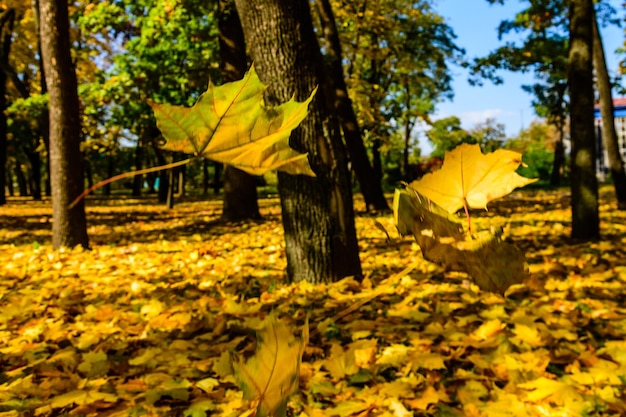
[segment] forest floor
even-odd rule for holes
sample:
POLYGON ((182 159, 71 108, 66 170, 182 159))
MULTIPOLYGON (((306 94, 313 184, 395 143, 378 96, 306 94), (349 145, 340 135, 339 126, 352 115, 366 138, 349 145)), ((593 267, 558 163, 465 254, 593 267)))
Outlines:
POLYGON ((365 278, 360 282, 350 278, 329 285, 289 284, 284 281, 285 259, 278 199, 261 199, 262 222, 221 223, 221 202, 185 202, 170 211, 147 200, 88 200, 89 233, 93 250, 52 250, 50 244, 50 204, 14 199, 0 210, 0 416, 235 416, 252 414, 230 370, 230 352, 252 353, 255 341, 254 332, 271 310, 299 335, 307 316, 310 335, 300 369, 300 392, 289 399, 288 416, 560 416, 626 416, 626 212, 617 212, 610 188, 603 188, 601 208, 602 241, 581 244, 568 238, 570 213, 568 191, 520 191, 491 204, 488 212, 474 212, 479 227, 504 226, 510 241, 526 252, 530 275, 526 283, 510 288, 504 296, 478 290, 463 274, 447 272, 424 260, 412 239, 398 239, 391 215, 367 215, 357 201, 357 229, 365 278), (391 233, 391 242, 375 224, 377 220, 391 233))

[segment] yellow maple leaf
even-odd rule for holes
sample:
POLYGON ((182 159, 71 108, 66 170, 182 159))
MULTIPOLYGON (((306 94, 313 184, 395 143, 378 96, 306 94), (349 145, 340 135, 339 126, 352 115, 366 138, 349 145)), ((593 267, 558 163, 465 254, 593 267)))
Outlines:
POLYGON ((307 115, 307 108, 315 92, 304 102, 298 102, 293 99, 276 107, 264 106, 263 95, 265 87, 252 66, 242 80, 225 84, 217 87, 211 84, 208 89, 192 107, 175 106, 150 102, 157 120, 157 124, 167 142, 161 147, 167 150, 200 156, 231 165, 254 175, 261 175, 269 171, 278 170, 293 174, 315 175, 308 163, 307 154, 300 153, 289 147, 289 138, 291 133, 307 115))
POLYGON ((409 186, 436 203, 450 213, 456 212, 461 208, 486 208, 488 203, 509 193, 515 188, 524 186, 537 180, 529 179, 514 173, 522 162, 520 153, 504 149, 500 149, 487 154, 482 154, 479 145, 461 144, 451 151, 446 153, 442 168, 436 172, 430 173, 418 180, 412 182, 409 186))
POLYGON ((245 361, 236 357, 233 362, 234 374, 244 393, 244 400, 251 401, 257 404, 256 417, 273 416, 284 416, 288 399, 298 389, 299 371, 302 355, 308 334, 308 329, 305 324, 303 340, 295 338, 291 329, 272 315, 265 320, 265 325, 257 334, 257 349, 255 355, 245 361))

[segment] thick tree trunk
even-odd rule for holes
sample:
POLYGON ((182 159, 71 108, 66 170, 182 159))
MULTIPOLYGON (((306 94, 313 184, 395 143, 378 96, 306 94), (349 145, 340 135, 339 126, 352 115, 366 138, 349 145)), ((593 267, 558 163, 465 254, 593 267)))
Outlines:
POLYGON ((53 220, 53 234, 52 241, 54 248, 79 246, 88 247, 84 199, 70 209, 70 204, 83 190, 83 157, 80 150, 81 131, 76 76, 71 57, 69 28, 68 3, 62 0, 40 0, 40 35, 45 73, 50 105, 50 153, 53 220))
POLYGON ((570 26, 570 46, 568 64, 568 81, 570 92, 570 130, 572 145, 571 168, 571 181, 572 237, 586 240, 597 239, 599 234, 598 184, 596 174, 596 147, 593 114, 594 101, 593 82, 592 50, 593 42, 593 0, 570 0, 569 10, 570 26))
POLYGON ((608 155, 609 166, 618 204, 619 210, 626 210, 626 172, 619 148, 618 137, 615 127, 614 113, 611 83, 609 78, 601 36, 598 28, 597 21, 594 13, 593 26, 593 59, 596 72, 600 108, 602 120, 602 139, 608 155))
MULTIPOLYGON (((238 80, 243 77, 247 69, 247 62, 246 49, 243 31, 233 0, 219 0, 219 20, 218 18, 220 56, 222 80, 224 83, 238 80)), ((256 184, 256 177, 227 164, 224 168, 224 192, 222 218, 231 221, 238 221, 248 219, 257 219, 261 217, 259 211, 256 184)))
MULTIPOLYGON (((309 153, 309 160, 318 177, 294 176, 279 172, 279 187, 286 244, 287 264, 287 274, 292 281, 327 282, 350 276, 361 276, 361 270, 354 221, 353 205, 345 154, 333 106, 322 87, 311 104, 308 116, 292 134, 291 144, 295 150, 309 153)), ((274 105, 287 101, 295 94, 296 99, 304 100, 315 87, 324 83, 321 53, 313 29, 308 0, 236 0, 236 5, 258 74, 268 85, 266 97, 269 104, 274 105)))
POLYGON ((389 206, 383 192, 381 181, 377 179, 367 154, 351 99, 349 97, 345 81, 342 63, 342 50, 334 16, 330 2, 326 0, 316 0, 326 43, 328 62, 328 73, 334 96, 334 105, 340 120, 346 146, 352 167, 357 179, 367 207, 377 210, 388 210, 389 206))
MULTIPOLYGON (((7 105, 6 88, 7 90, 7 75, 4 71, 0 70, 0 205, 6 204, 6 196, 5 192, 7 173, 7 145, 8 141, 7 134, 7 118, 5 112, 7 105)), ((9 66, 9 56, 12 39, 13 25, 15 17, 15 10, 9 7, 0 17, 0 65, 2 69, 9 66)))

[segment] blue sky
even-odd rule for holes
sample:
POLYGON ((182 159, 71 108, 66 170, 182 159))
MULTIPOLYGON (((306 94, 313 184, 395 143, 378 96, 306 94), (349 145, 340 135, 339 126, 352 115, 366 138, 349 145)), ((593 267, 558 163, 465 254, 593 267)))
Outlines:
MULTIPOLYGON (((438 104, 434 119, 454 115, 460 117, 464 128, 469 129, 489 118, 494 118, 500 123, 504 123, 508 137, 516 135, 522 127, 527 127, 536 117, 531 106, 531 95, 522 90, 521 85, 533 83, 533 75, 501 71, 500 75, 504 76, 504 83, 497 86, 487 80, 482 88, 470 86, 468 82, 468 72, 462 68, 453 67, 454 79, 453 83, 454 99, 438 104)), ((468 58, 484 56, 502 44, 497 37, 497 27, 502 20, 510 19, 523 8, 526 2, 518 0, 506 0, 504 5, 490 5, 487 0, 438 0, 435 7, 439 14, 445 18, 458 37, 457 44, 465 49, 468 58)), ((613 27, 609 29, 601 29, 610 73, 617 73, 619 58, 615 53, 616 49, 623 45, 624 32, 622 28, 613 27)), ((623 20, 623 9, 621 0, 609 0, 623 20)), ((430 152, 425 140, 420 139, 423 155, 430 152)), ((422 138, 423 132, 416 132, 422 138)), ((512 36, 506 40, 515 40, 512 36)))

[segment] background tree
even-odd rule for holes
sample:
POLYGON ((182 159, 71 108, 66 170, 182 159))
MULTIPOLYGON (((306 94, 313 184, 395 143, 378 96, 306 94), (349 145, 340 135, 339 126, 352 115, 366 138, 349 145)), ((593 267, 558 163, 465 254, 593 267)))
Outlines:
POLYGON ((450 116, 450 117, 439 119, 433 122, 431 128, 426 131, 426 136, 433 146, 433 150, 430 157, 439 158, 443 158, 446 152, 451 150, 462 143, 467 143, 471 144, 476 143, 476 139, 471 134, 461 127, 461 120, 456 116, 450 116))
POLYGON ((532 122, 528 127, 520 132, 518 136, 507 140, 503 147, 522 153, 525 164, 518 169, 518 173, 523 176, 529 178, 539 178, 541 181, 549 183, 551 180, 551 175, 553 164, 554 152, 554 148, 559 141, 561 134, 553 124, 549 124, 542 120, 532 122))
MULTIPOLYGON (((347 276, 361 276, 361 271, 354 222, 353 204, 345 156, 338 124, 331 99, 321 87, 310 105, 309 115, 292 134, 290 142, 293 149, 309 153, 309 160, 318 177, 296 176, 278 173, 279 187, 286 244, 287 272, 290 280, 316 282, 335 280, 347 276)), ((269 85, 266 96, 269 105, 273 105, 287 100, 294 95, 299 100, 305 99, 315 87, 324 83, 321 53, 313 29, 308 2, 304 0, 236 0, 236 5, 243 27, 246 41, 260 78, 269 85)))
MULTIPOLYGON (((0 70, 0 164, 0 205, 6 204, 6 196, 5 192, 7 175, 7 140, 7 117, 5 111, 7 107, 7 99, 6 95, 7 81, 7 76, 5 71, 0 70)), ((0 17, 0 68, 8 66, 10 49, 12 41, 12 35, 15 16, 15 10, 10 8, 5 10, 0 17)))
POLYGON ((377 210, 388 210, 389 206, 382 189, 382 178, 376 175, 372 168, 360 130, 358 120, 351 100, 349 96, 344 74, 343 63, 343 54, 332 6, 329 0, 315 0, 319 17, 326 51, 329 85, 333 89, 328 93, 334 96, 334 104, 341 122, 341 126, 352 168, 356 176, 367 207, 377 210))
MULTIPOLYGON (((234 0, 219 0, 219 39, 221 74, 223 83, 242 79, 248 67, 245 42, 243 31, 239 17, 235 8, 234 0)), ((226 165, 224 169, 224 196, 222 218, 231 221, 237 221, 247 219, 256 219, 260 218, 257 196, 257 178, 232 166, 226 165)))
POLYGON ((418 120, 425 119, 434 112, 437 101, 451 97, 450 74, 450 65, 459 62, 464 52, 454 42, 456 37, 453 31, 435 11, 431 0, 373 1, 361 0, 357 1, 335 0, 333 6, 337 20, 349 93, 355 108, 367 145, 371 148, 374 172, 383 167, 381 149, 395 150, 395 144, 392 139, 393 133, 398 132, 403 140, 399 142, 402 153, 401 165, 405 165, 413 143, 414 128, 418 120))
POLYGON ((598 26, 597 18, 597 14, 594 12, 593 22, 593 61, 596 75, 602 121, 602 139, 607 152, 610 172, 614 186, 619 210, 626 210, 626 173, 619 147, 618 138, 615 126, 613 101, 611 81, 608 73, 602 40, 598 26))
MULTIPOLYGON (((497 73, 498 69, 521 72, 534 71, 538 83, 521 87, 526 91, 534 95, 532 104, 538 115, 545 118, 556 127, 560 134, 554 152, 551 184, 556 185, 560 184, 562 168, 565 162, 563 134, 569 113, 567 88, 568 34, 567 3, 562 0, 538 0, 528 2, 528 6, 515 15, 514 19, 502 21, 498 28, 499 38, 511 33, 527 35, 521 43, 509 41, 485 57, 475 59, 471 66, 473 76, 469 82, 480 84, 487 78, 497 84, 502 83, 502 79, 497 73)), ((492 3, 502 3, 504 0, 488 0, 492 3)))
POLYGON ((594 106, 592 53, 593 47, 593 5, 592 0, 570 0, 569 6, 570 32, 570 43, 568 81, 570 93, 570 131, 572 147, 571 166, 572 237, 588 240, 599 238, 598 187, 596 173, 596 141, 594 129, 593 110, 594 106))
POLYGON ((50 152, 53 219, 53 232, 52 241, 55 248, 63 246, 72 247, 77 245, 88 246, 84 200, 70 208, 70 204, 83 190, 83 178, 82 155, 80 151, 80 128, 79 105, 76 76, 72 62, 69 29, 68 4, 63 0, 40 0, 41 38, 42 54, 50 105, 50 152))
MULTIPOLYGON (((78 12, 78 23, 83 31, 108 40, 112 44, 119 45, 110 58, 111 65, 100 70, 97 75, 105 93, 104 99, 109 111, 108 124, 114 126, 119 126, 131 133, 136 145, 132 169, 140 169, 147 165, 163 165, 172 157, 158 148, 160 135, 146 99, 178 105, 192 105, 206 88, 208 78, 220 83, 218 48, 217 3, 194 0, 184 2, 148 0, 133 1, 125 0, 114 1, 88 4, 78 12)), ((156 177, 136 176, 133 182, 133 195, 139 195, 146 179, 150 188, 154 189, 156 177)), ((165 203, 170 175, 164 172, 159 177, 160 200, 165 203)))

